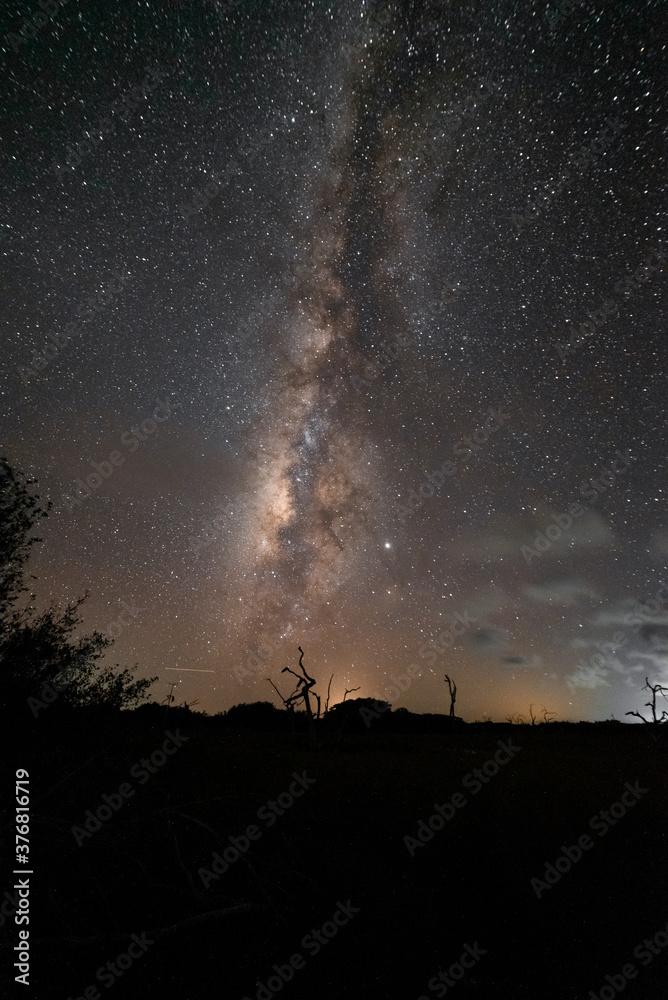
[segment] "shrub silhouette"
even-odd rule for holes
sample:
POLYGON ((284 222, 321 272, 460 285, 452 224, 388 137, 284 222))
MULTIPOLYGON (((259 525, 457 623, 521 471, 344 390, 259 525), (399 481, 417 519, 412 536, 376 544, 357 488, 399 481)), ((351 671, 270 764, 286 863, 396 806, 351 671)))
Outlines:
POLYGON ((80 623, 78 610, 87 597, 80 597, 62 609, 53 604, 46 612, 38 613, 33 603, 37 596, 31 593, 27 605, 19 606, 19 598, 30 591, 26 584, 27 564, 32 546, 42 540, 32 533, 37 522, 48 515, 49 503, 44 509, 31 488, 35 481, 14 470, 5 458, 0 458, 0 666, 5 706, 24 705, 27 716, 36 718, 54 701, 58 707, 49 709, 49 718, 64 708, 115 710, 134 707, 145 698, 147 690, 157 678, 135 680, 129 668, 118 671, 118 664, 101 666, 98 662, 113 641, 97 631, 75 639, 74 634, 80 623))
POLYGON ((233 706, 225 712, 224 719, 229 724, 245 728, 271 730, 282 728, 286 720, 287 713, 282 711, 270 702, 266 701, 261 701, 250 703, 241 703, 233 706))

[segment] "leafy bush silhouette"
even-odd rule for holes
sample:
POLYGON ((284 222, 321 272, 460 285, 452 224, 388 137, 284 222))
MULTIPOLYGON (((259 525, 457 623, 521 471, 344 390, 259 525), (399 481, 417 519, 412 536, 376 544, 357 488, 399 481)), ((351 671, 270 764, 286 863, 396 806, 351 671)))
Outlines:
POLYGON ((241 703, 231 707, 224 715, 226 723, 236 726, 247 728, 276 730, 284 727, 286 721, 287 713, 279 709, 269 701, 260 701, 251 703, 241 703))
POLYGON ((49 709, 49 718, 68 708, 110 710, 135 707, 146 695, 146 691, 157 678, 135 680, 129 667, 118 672, 118 664, 101 666, 98 662, 113 641, 97 631, 75 639, 74 634, 80 623, 78 611, 87 596, 78 598, 62 609, 54 605, 39 614, 34 605, 36 597, 32 592, 26 605, 19 606, 20 597, 30 591, 26 584, 27 564, 32 546, 42 540, 31 532, 40 519, 48 516, 49 504, 44 508, 32 488, 35 481, 14 470, 5 457, 0 459, 0 669, 3 683, 4 703, 15 713, 17 704, 25 706, 28 717, 36 718, 54 701, 58 707, 49 709))

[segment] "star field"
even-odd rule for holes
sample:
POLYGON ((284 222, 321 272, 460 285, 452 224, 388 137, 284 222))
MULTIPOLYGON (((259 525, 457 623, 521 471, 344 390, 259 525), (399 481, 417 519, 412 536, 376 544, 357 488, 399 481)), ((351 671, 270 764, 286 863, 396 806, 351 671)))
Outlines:
POLYGON ((498 719, 542 705, 563 719, 600 719, 638 707, 644 677, 668 684, 668 546, 665 419, 668 282, 665 235, 666 11, 661 3, 579 5, 560 18, 557 5, 421 3, 184 2, 81 8, 65 3, 30 37, 21 37, 24 8, 3 14, 2 210, 2 455, 39 481, 40 494, 54 504, 30 563, 40 603, 65 602, 88 590, 82 624, 117 638, 109 659, 161 677, 152 694, 159 701, 176 680, 178 697, 214 713, 240 701, 276 699, 269 684, 303 647, 310 674, 339 701, 347 687, 379 698, 412 663, 421 671, 399 702, 416 711, 444 711, 449 704, 443 673, 456 677, 462 717, 498 719))

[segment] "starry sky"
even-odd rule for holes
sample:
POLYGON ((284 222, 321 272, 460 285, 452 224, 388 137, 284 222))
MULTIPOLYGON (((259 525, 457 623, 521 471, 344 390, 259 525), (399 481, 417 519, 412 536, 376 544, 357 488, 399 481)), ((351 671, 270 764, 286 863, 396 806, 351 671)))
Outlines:
POLYGON ((656 0, 608 3, 423 2, 198 0, 7 4, 2 15, 2 375, 1 451, 54 505, 30 562, 41 607, 89 592, 81 626, 116 639, 106 658, 161 678, 152 691, 215 713, 241 701, 278 700, 266 677, 291 693, 281 668, 296 665, 298 644, 323 696, 331 673, 334 703, 350 688, 420 712, 449 710, 446 671, 458 684, 457 713, 469 721, 547 710, 560 719, 604 719, 642 706, 644 678, 668 684, 668 545, 665 420, 668 265, 665 236, 666 6, 656 0))

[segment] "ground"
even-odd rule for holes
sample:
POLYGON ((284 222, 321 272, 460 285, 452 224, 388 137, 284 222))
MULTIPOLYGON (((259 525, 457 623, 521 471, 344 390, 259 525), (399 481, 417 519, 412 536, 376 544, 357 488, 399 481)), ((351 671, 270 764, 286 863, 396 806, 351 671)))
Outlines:
MULTIPOLYGON (((623 986, 629 998, 657 998, 666 979, 668 948, 653 956, 641 943, 667 928, 668 904, 666 743, 644 725, 461 725, 441 732, 404 734, 379 728, 353 733, 323 732, 312 749, 303 730, 270 732, 228 728, 224 719, 162 711, 159 718, 124 713, 105 722, 42 729, 21 752, 31 759, 31 939, 35 996, 84 997, 86 988, 117 989, 119 997, 247 998, 344 998, 494 997, 576 999, 623 986), (134 934, 146 944, 120 977, 102 966, 126 952, 134 934), (310 934, 326 925, 320 946, 310 934), (546 881, 546 864, 558 864, 546 881)), ((17 929, 9 919, 0 931, 2 944, 16 944, 17 929)))

